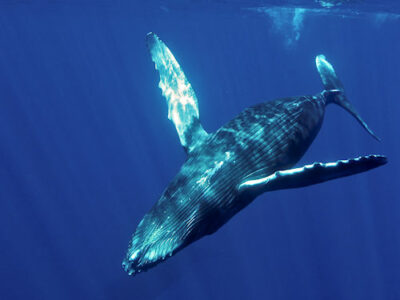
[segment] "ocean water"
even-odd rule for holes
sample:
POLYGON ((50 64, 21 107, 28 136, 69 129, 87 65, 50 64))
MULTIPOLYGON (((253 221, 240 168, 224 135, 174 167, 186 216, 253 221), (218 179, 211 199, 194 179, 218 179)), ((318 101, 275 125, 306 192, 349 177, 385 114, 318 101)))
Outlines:
POLYGON ((2 0, 0 4, 0 299, 400 299, 400 143, 399 134, 400 96, 400 5, 397 0, 319 1, 239 1, 151 1, 51 1, 20 1, 2 0), (263 194, 213 235, 205 237, 147 272, 131 277, 121 268, 130 237, 143 216, 157 200, 186 158, 173 125, 167 118, 167 106, 158 87, 159 78, 146 48, 145 37, 149 31, 155 32, 165 41, 183 68, 197 95, 202 123, 206 131, 213 132, 248 106, 276 98, 319 93, 323 87, 314 63, 315 56, 323 53, 334 66, 345 87, 349 99, 382 141, 373 140, 351 116, 338 106, 329 106, 319 135, 298 165, 319 161, 326 162, 373 153, 386 155, 390 161, 387 165, 365 173, 295 190, 284 190, 263 194))

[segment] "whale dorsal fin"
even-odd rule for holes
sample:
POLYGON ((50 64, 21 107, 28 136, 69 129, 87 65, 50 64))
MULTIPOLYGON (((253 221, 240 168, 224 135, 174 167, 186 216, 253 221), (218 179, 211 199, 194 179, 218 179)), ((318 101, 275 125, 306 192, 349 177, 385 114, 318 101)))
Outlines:
POLYGON ((160 40, 156 34, 151 32, 147 34, 147 44, 153 61, 157 70, 159 71, 160 77, 159 87, 161 88, 163 96, 166 98, 168 106, 168 117, 174 124, 178 133, 180 141, 182 145, 188 153, 192 150, 207 137, 207 133, 202 127, 199 120, 198 102, 195 93, 180 66, 171 52, 165 44, 160 40))
POLYGON ((387 161, 386 156, 374 155, 370 155, 346 160, 339 160, 335 162, 325 163, 316 163, 297 168, 278 171, 268 176, 261 177, 247 178, 238 186, 238 190, 240 193, 247 192, 255 196, 264 192, 282 189, 295 188, 303 187, 314 184, 321 183, 326 181, 359 173, 378 167, 386 163, 387 161))

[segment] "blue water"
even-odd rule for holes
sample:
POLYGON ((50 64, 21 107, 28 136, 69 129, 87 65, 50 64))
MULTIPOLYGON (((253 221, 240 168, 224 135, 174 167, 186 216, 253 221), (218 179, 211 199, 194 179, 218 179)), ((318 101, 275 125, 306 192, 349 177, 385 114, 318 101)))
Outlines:
POLYGON ((399 153, 400 11, 398 1, 357 1, 327 9, 312 1, 161 1, 145 4, 138 1, 0 1, 0 299, 400 299, 400 222, 399 153), (186 159, 174 127, 167 117, 167 106, 158 87, 158 77, 145 45, 145 35, 153 30, 166 42, 180 63, 197 94, 202 124, 211 133, 248 106, 274 98, 316 93, 322 91, 322 84, 314 65, 314 56, 323 52, 334 66, 346 89, 348 97, 382 142, 375 141, 341 108, 329 105, 321 132, 299 165, 316 161, 326 162, 372 153, 388 155, 389 164, 373 171, 305 188, 265 193, 213 235, 203 238, 168 260, 145 273, 130 278, 121 266, 131 234, 186 159))

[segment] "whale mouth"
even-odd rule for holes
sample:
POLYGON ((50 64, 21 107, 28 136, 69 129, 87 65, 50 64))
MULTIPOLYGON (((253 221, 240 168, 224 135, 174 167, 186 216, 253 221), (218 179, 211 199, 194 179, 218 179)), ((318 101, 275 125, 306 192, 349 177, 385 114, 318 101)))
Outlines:
POLYGON ((140 249, 135 250, 133 249, 130 251, 128 251, 126 258, 123 260, 122 265, 125 271, 130 275, 134 275, 143 271, 145 271, 156 264, 162 260, 156 258, 154 253, 152 256, 145 253, 147 252, 140 249))
POLYGON ((133 275, 147 270, 171 256, 179 250, 184 244, 179 237, 181 236, 174 231, 166 230, 165 232, 162 225, 156 228, 152 228, 151 226, 139 226, 138 231, 133 237, 131 241, 125 258, 122 263, 122 266, 129 275, 133 275))
MULTIPOLYGON (((192 241, 193 237, 193 229, 197 224, 197 210, 188 209, 184 206, 172 210, 165 207, 165 200, 151 209, 140 222, 135 231, 130 242, 124 259, 122 265, 126 272, 130 275, 134 275, 140 272, 146 271, 173 255, 192 241)), ((170 202, 174 203, 171 199, 170 202)))
POLYGON ((168 252, 164 251, 161 252, 156 250, 155 247, 147 247, 147 249, 145 250, 138 249, 136 250, 133 249, 128 251, 126 258, 123 260, 122 265, 123 269, 130 275, 135 275, 141 272, 146 271, 169 257, 173 255, 173 251, 168 252))
POLYGON ((139 257, 140 251, 138 250, 132 254, 131 257, 128 257, 128 256, 123 260, 122 265, 123 269, 130 275, 134 275, 142 271, 142 268, 138 265, 140 264, 139 257), (136 257, 132 256, 135 255, 136 255, 136 257))
POLYGON ((134 275, 141 272, 146 270, 151 267, 149 264, 144 263, 143 258, 142 252, 139 250, 137 250, 132 253, 128 253, 127 257, 123 260, 122 265, 123 269, 130 275, 134 275))

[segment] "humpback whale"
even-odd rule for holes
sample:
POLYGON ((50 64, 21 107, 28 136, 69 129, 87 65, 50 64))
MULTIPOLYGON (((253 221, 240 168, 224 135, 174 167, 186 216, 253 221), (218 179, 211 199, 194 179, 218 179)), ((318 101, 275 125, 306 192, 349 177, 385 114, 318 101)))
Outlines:
POLYGON ((131 275, 147 270, 204 236, 214 233, 232 217, 249 204, 261 193, 281 189, 302 187, 366 171, 385 164, 387 160, 385 156, 371 155, 325 163, 318 162, 300 167, 294 167, 311 144, 321 127, 326 106, 331 103, 337 104, 353 115, 369 134, 378 139, 346 98, 345 91, 332 66, 323 55, 316 56, 316 65, 325 89, 316 95, 283 98, 259 104, 246 109, 214 133, 207 133, 200 123, 197 97, 176 59, 166 45, 153 33, 148 33, 147 44, 153 61, 160 76, 159 86, 168 103, 168 118, 174 123, 181 143, 187 154, 187 158, 179 172, 167 187, 159 199, 139 223, 132 237, 123 265, 124 269, 131 275))

